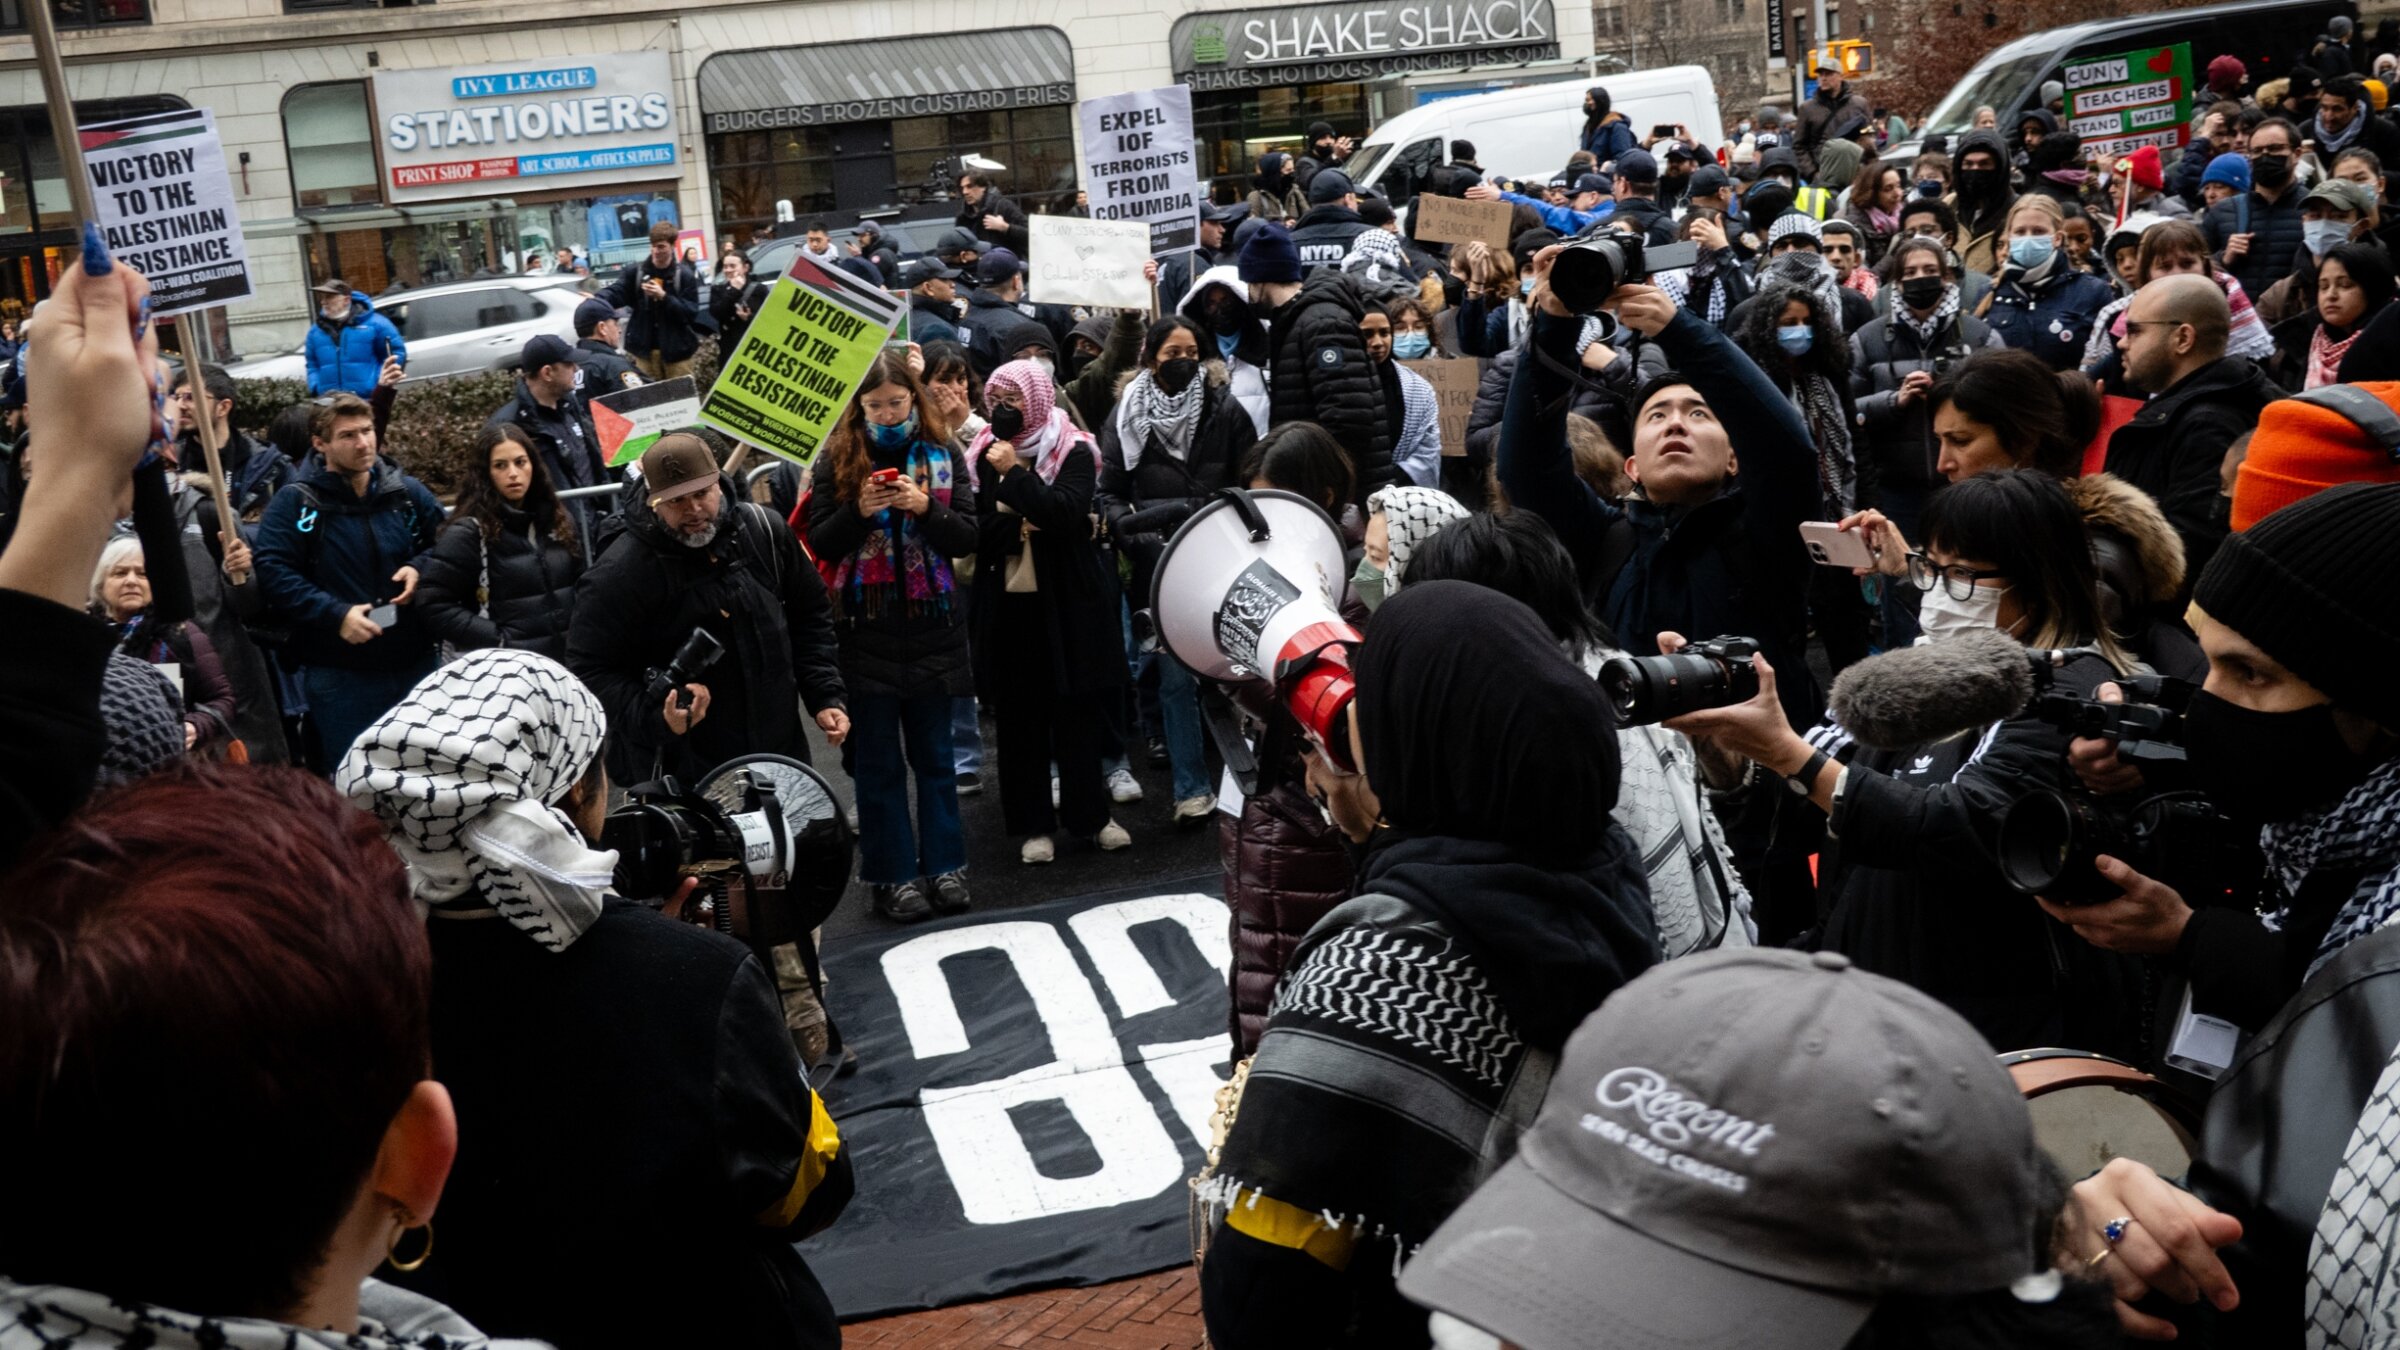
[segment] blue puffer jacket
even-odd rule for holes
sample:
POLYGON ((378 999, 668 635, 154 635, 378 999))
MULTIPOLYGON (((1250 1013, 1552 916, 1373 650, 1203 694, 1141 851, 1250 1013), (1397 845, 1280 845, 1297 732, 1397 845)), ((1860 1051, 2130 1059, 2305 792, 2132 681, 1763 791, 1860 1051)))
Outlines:
POLYGON ((2005 270, 1992 295, 1986 322, 2008 347, 2032 353, 2056 371, 2077 368, 2097 315, 2115 299, 2114 289, 2098 276, 2068 270, 2062 263, 2040 282, 2029 287, 2010 270, 2005 270))
POLYGON ((390 319, 374 311, 372 300, 362 292, 352 291, 350 309, 338 325, 320 315, 310 329, 305 346, 308 387, 312 396, 343 390, 364 397, 372 393, 379 381, 382 363, 387 355, 407 362, 405 342, 390 319))
POLYGON ((278 491, 261 520, 254 552, 259 582, 274 615, 292 626, 289 654, 295 664, 371 670, 398 669, 422 658, 432 645, 432 636, 415 604, 398 606, 399 624, 364 644, 350 644, 340 637, 341 623, 352 605, 381 603, 399 592, 391 575, 431 546, 444 520, 442 505, 426 487, 386 460, 377 462, 363 499, 354 493, 346 476, 321 468, 278 491))

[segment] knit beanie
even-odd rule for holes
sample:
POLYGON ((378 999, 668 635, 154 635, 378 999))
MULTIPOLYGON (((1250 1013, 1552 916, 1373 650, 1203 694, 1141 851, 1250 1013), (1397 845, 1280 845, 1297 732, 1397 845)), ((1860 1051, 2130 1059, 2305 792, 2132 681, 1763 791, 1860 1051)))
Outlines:
POLYGON ((184 753, 181 702, 171 682, 152 665, 121 652, 114 652, 104 670, 99 711, 107 737, 96 776, 96 786, 113 786, 141 778, 171 763, 184 753))
POLYGON ((1268 223, 1242 245, 1237 258, 1237 274, 1244 283, 1298 283, 1302 277, 1302 263, 1288 231, 1280 224, 1268 223))
POLYGON ((2195 589, 2194 603, 2340 705, 2389 726, 2400 727, 2400 683, 2389 674, 2400 661, 2400 593, 2389 582, 2400 570, 2400 482, 2341 484, 2270 515, 2246 532, 2230 535, 2209 562, 2195 589))
MULTIPOLYGON (((2372 438, 2358 422, 2320 401, 2322 390, 2308 398, 2276 400, 2265 407, 2236 477, 2232 501, 2232 529, 2243 532, 2270 515, 2342 483, 2400 483, 2400 461, 2392 449, 2372 438)), ((2400 382, 2379 382, 2337 387, 2361 390, 2400 411, 2400 382)))
POLYGON ((2210 61, 2206 69, 2207 78, 2211 83, 2222 82, 2237 86, 2246 79, 2247 72, 2244 63, 2232 55, 2219 55, 2210 61))
POLYGON ((2239 152, 2227 152, 2213 157, 2204 173, 2203 184, 2216 183, 2231 186, 2242 193, 2251 190, 2251 175, 2249 161, 2239 152))

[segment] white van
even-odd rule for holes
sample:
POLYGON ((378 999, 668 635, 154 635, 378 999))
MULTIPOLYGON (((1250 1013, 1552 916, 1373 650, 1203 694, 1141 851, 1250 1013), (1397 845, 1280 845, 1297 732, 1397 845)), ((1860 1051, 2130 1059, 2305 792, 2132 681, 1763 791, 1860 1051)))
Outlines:
POLYGON ((1394 116, 1375 128, 1346 167, 1362 188, 1371 186, 1396 203, 1413 199, 1431 168, 1449 162, 1449 141, 1464 138, 1476 147, 1478 162, 1489 172, 1544 179, 1561 171, 1580 145, 1585 91, 1596 84, 1609 90, 1613 111, 1623 114, 1639 140, 1646 140, 1652 127, 1682 124, 1709 155, 1724 139, 1717 98, 1707 69, 1688 65, 1609 74, 1596 79, 1559 81, 1433 101, 1394 116))

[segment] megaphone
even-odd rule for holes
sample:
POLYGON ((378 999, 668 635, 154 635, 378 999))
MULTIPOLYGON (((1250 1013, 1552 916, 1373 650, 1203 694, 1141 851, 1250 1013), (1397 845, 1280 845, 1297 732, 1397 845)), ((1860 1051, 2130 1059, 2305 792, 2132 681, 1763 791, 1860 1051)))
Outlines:
POLYGON ((1200 676, 1248 697, 1278 703, 1333 762, 1354 773, 1345 715, 1356 692, 1349 649, 1363 639, 1340 615, 1338 606, 1346 574, 1344 542, 1335 522, 1311 500, 1289 491, 1225 488, 1187 519, 1166 545, 1156 565, 1150 604, 1160 638, 1172 655, 1200 676))

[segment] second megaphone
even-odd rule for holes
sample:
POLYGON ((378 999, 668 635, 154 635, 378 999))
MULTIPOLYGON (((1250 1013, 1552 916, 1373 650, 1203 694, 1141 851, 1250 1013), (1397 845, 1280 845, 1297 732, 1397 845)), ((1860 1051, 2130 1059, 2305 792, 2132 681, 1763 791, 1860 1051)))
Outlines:
POLYGON ((1187 519, 1166 546, 1156 566, 1151 608, 1161 639, 1173 656, 1207 680, 1271 695, 1334 762, 1353 772, 1345 715, 1355 694, 1349 650, 1362 636, 1340 617, 1338 606, 1346 571, 1343 539, 1335 523, 1315 503, 1288 491, 1227 488, 1187 519))

